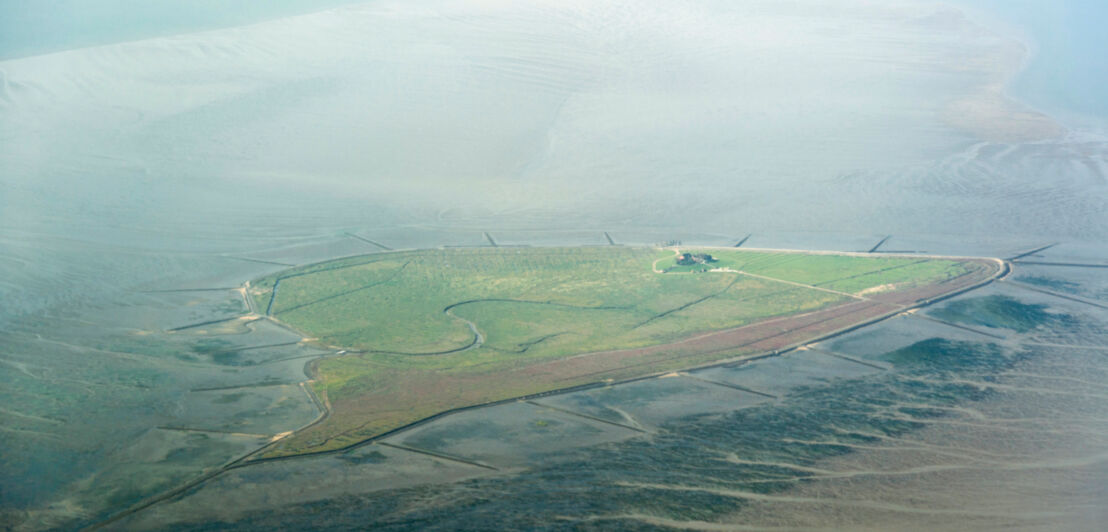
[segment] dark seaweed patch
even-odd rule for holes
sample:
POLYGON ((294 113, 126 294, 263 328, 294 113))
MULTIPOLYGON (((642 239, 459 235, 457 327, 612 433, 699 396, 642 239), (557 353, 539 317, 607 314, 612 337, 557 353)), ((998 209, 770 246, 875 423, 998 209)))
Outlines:
POLYGON ((993 295, 953 301, 941 308, 930 311, 928 314, 936 318, 971 325, 978 325, 993 328, 1004 328, 1023 333, 1045 327, 1065 327, 1075 325, 1076 320, 1068 315, 1049 312, 1047 305, 1024 303, 1010 297, 998 295, 993 295))
POLYGON ((1018 279, 1023 282, 1076 295, 1082 295, 1081 284, 1060 279, 1041 276, 1025 276, 1018 279))
POLYGON ((995 344, 982 344, 953 341, 941 338, 930 338, 882 355, 880 359, 890 362, 909 373, 927 372, 936 373, 946 373, 969 369, 989 371, 1005 367, 1011 363, 1011 355, 1005 350, 995 344))
POLYGON ((387 460, 387 456, 376 450, 364 453, 344 453, 336 456, 337 458, 346 462, 357 465, 366 464, 372 464, 381 463, 387 460))
POLYGON ((247 394, 243 392, 232 393, 224 394, 219 397, 213 401, 213 403, 220 404, 227 404, 237 402, 246 396, 247 394))

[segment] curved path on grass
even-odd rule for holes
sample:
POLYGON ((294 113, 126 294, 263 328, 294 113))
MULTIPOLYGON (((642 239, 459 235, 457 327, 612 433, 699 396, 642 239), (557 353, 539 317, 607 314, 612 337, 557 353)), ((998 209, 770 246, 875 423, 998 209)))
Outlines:
POLYGON ((544 301, 521 300, 506 298, 483 298, 462 301, 451 304, 445 307, 442 312, 446 315, 462 322, 468 327, 473 335, 472 339, 467 345, 447 350, 428 352, 409 352, 382 350, 349 350, 348 353, 367 354, 380 354, 414 356, 436 356, 460 353, 477 348, 484 344, 485 340, 475 323, 454 313, 454 309, 461 306, 478 303, 492 302, 542 305, 576 309, 593 310, 621 310, 631 308, 627 306, 586 306, 544 301))

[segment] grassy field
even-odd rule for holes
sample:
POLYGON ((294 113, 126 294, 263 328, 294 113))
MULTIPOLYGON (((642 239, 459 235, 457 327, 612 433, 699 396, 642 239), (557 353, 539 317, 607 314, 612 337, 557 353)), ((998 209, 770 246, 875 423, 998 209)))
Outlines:
POLYGON ((717 261, 700 267, 676 266, 674 249, 619 247, 578 248, 467 248, 388 253, 349 258, 289 270, 251 282, 250 292, 259 309, 321 343, 350 350, 351 354, 319 361, 312 386, 333 410, 328 419, 277 444, 267 455, 295 454, 341 447, 445 410, 596 381, 597 368, 622 379, 742 355, 742 349, 710 351, 681 344, 691 337, 857 302, 873 294, 885 294, 948 281, 980 269, 980 264, 960 261, 706 249, 717 261), (573 357, 587 352, 612 356, 573 357))

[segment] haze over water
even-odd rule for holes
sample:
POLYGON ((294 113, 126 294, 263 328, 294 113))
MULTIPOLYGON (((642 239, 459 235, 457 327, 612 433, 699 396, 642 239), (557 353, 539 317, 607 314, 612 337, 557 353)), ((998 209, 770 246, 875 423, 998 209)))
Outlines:
POLYGON ((1108 6, 1101 2, 1082 0, 1054 1, 1036 0, 1001 1, 993 0, 965 0, 958 3, 976 8, 992 29, 1008 33, 1023 40, 1031 52, 1026 67, 1018 74, 1009 87, 1014 96, 1079 127, 1091 127, 1103 132, 1108 121, 1108 102, 1102 96, 1108 89, 1108 62, 1103 51, 1108 49, 1108 36, 1102 31, 1103 21, 1108 14, 1108 6))
MULTIPOLYGON (((0 400, 0 516, 6 526, 33 529, 89 524, 189 479, 312 419, 316 413, 299 388, 306 350, 256 350, 258 364, 225 363, 204 354, 205 339, 164 330, 242 311, 233 292, 151 293, 156 290, 230 287, 288 265, 377 250, 349 233, 397 248, 481 244, 486 230, 506 241, 535 244, 600 244, 605 230, 622 242, 647 244, 674 238, 726 246, 751 233, 751 245, 863 251, 890 233, 889 248, 1002 257, 1057 241, 1052 259, 1104 263, 1108 256, 1108 144, 1096 129, 1106 113, 1101 26, 1105 8, 1082 2, 973 3, 984 19, 935 2, 766 1, 742 2, 375 1, 285 18, 312 9, 306 2, 210 7, 72 1, 47 3, 0 2, 1 23, 0 74, 0 400), (235 400, 195 390, 260 382, 276 385, 235 400), (1025 49, 1008 28, 979 25, 989 16, 1015 25, 1038 43, 1024 74, 1025 49), (226 432, 192 433, 164 429, 192 423, 226 432), (76 8, 97 7, 97 16, 73 17, 76 8)), ((312 514, 311 504, 346 506, 355 521, 377 514, 383 526, 472 525, 495 514, 522 526, 818 526, 819 497, 844 510, 826 526, 956 528, 967 511, 981 525, 1084 529, 1104 517, 1106 436, 1101 375, 1108 367, 1097 349, 1028 350, 1026 342, 1105 346, 1105 314, 1096 307, 1009 290, 1002 294, 1073 316, 1049 343, 1029 329, 1001 343, 1008 364, 998 370, 970 353, 991 353, 981 337, 956 372, 935 375, 909 366, 906 379, 877 377, 791 399, 763 418, 742 410, 710 419, 674 419, 663 437, 591 449, 588 462, 562 458, 526 474, 359 496, 358 502, 309 501, 275 517, 293 523, 312 514), (750 473, 725 460, 708 484, 687 467, 767 418, 795 419, 816 400, 843 401, 865 389, 877 398, 846 423, 880 429, 891 444, 939 451, 925 457, 851 440, 850 453, 773 455, 773 461, 820 471, 821 481, 792 485, 755 504, 732 504, 750 473), (910 408, 937 403, 908 389, 920 382, 1003 383, 997 393, 937 405, 957 411, 966 433, 937 422, 889 428, 882 392, 910 408), (568 475, 558 512, 537 512, 520 501, 555 488, 568 475), (659 468, 685 472, 683 485, 638 475, 659 468), (892 464, 920 473, 912 478, 868 474, 892 464), (584 462, 597 464, 605 479, 580 477, 584 462), (580 502, 598 496, 622 503, 599 509, 580 502), (936 447, 950 438, 969 438, 955 449, 936 447), (460 492, 471 508, 444 503, 460 492), (491 503, 486 493, 519 493, 491 503), (703 497, 685 499, 692 483, 703 497)), ((1108 299, 1102 272, 1041 269, 1025 274, 1102 304, 1108 299)), ((877 356, 913 342, 954 332, 885 332, 841 349, 877 356)), ((286 341, 279 331, 232 330, 217 339, 255 346, 286 341)), ((740 455, 778 437, 784 428, 763 424, 728 451, 740 455)), ((271 525, 264 506, 245 505, 246 524, 271 525)), ((185 501, 175 519, 203 523, 208 516, 185 501)), ((802 436, 813 441, 843 428, 833 420, 802 436)))

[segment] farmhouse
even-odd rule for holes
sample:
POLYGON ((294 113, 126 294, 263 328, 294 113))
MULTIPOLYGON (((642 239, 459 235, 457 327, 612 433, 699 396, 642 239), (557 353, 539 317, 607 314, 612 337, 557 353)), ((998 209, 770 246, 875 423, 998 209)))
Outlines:
POLYGON ((694 254, 686 252, 680 255, 676 262, 677 265, 686 266, 701 264, 706 264, 716 262, 717 260, 709 254, 703 253, 694 254))

